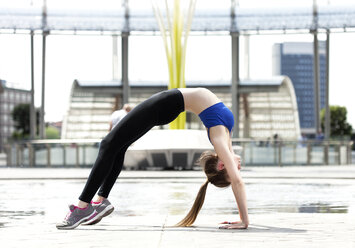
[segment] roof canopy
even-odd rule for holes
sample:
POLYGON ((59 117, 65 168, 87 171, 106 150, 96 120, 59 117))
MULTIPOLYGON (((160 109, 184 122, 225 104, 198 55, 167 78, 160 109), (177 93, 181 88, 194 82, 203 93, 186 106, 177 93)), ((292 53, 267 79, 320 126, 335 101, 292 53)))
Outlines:
MULTIPOLYGON (((292 8, 293 7, 269 8, 244 8, 227 6, 216 9, 205 9, 197 8, 194 17, 191 29, 192 31, 213 32, 243 32, 273 30, 292 30, 329 29, 338 29, 355 28, 355 6, 329 6, 317 6, 318 18, 313 18, 313 6, 292 8)), ((121 6, 114 8, 109 8, 104 6, 98 9, 80 8, 58 8, 47 6, 47 14, 44 18, 42 7, 15 8, 15 7, 5 8, 0 6, 0 29, 21 30, 69 31, 80 31, 123 32, 154 32, 159 30, 152 8, 147 7, 138 9, 131 7, 129 10, 129 16, 125 19, 125 8, 121 6)))
MULTIPOLYGON (((247 80, 240 80, 239 85, 244 86, 280 86, 286 78, 286 76, 275 76, 269 79, 247 80)), ((73 83, 76 84, 80 87, 122 87, 122 80, 114 81, 86 81, 75 79, 73 83)), ((201 80, 197 81, 186 81, 187 86, 191 87, 214 86, 230 86, 232 81, 226 81, 220 80, 212 81, 201 80)), ((168 86, 168 81, 150 81, 144 80, 146 81, 130 81, 130 86, 143 87, 156 86, 161 87, 168 86)))

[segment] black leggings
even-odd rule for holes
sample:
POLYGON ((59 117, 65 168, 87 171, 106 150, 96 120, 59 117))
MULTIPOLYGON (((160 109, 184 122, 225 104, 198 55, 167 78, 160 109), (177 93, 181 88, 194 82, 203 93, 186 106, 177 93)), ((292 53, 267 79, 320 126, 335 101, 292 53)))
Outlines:
POLYGON ((89 203, 99 189, 98 195, 107 198, 116 180, 122 169, 125 153, 129 146, 138 139, 155 126, 168 124, 176 118, 180 113, 184 111, 184 101, 183 96, 180 91, 176 89, 172 89, 155 94, 137 106, 122 119, 107 135, 101 142, 98 155, 83 191, 79 198, 82 201, 89 203))

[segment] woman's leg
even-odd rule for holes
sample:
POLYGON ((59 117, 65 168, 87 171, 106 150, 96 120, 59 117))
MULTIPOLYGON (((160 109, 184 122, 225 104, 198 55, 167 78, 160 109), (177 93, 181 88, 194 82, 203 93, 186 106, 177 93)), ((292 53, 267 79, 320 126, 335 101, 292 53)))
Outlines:
MULTIPOLYGON (((79 198, 81 201, 89 203, 99 188, 104 182, 104 181, 111 173, 113 166, 122 167, 123 161, 119 164, 114 164, 116 156, 119 159, 119 152, 134 142, 134 138, 138 138, 141 136, 154 126, 155 120, 152 118, 148 118, 147 114, 152 112, 149 108, 141 108, 134 111, 132 110, 101 142, 98 156, 95 162, 83 191, 79 198)), ((125 154, 121 154, 122 158, 125 154)), ((120 171, 121 167, 117 170, 120 171)), ((116 173, 118 177, 117 171, 116 173)))
POLYGON ((123 165, 125 153, 128 147, 126 147, 119 152, 115 158, 114 161, 112 168, 109 174, 104 181, 101 186, 99 190, 98 195, 99 197, 108 198, 108 196, 120 173, 123 167, 123 165))
POLYGON ((175 89, 158 93, 154 95, 136 107, 123 118, 119 123, 101 142, 99 153, 83 191, 79 198, 81 201, 89 203, 99 188, 102 186, 102 194, 108 195, 118 176, 122 168, 125 152, 128 146, 138 139, 156 125, 161 125, 166 124, 174 120, 180 113, 184 111, 184 104, 183 97, 180 91, 175 89))

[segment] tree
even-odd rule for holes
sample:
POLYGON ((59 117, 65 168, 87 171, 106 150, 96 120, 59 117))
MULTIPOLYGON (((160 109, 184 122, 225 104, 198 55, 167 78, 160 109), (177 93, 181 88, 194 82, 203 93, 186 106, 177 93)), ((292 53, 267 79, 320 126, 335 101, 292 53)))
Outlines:
POLYGON ((46 138, 49 139, 60 139, 60 137, 59 130, 56 128, 51 126, 47 126, 49 127, 46 127, 46 138))
MULTIPOLYGON (((352 133, 352 127, 347 121, 347 111, 346 107, 338 106, 330 106, 330 136, 350 136, 352 133)), ((325 109, 321 109, 321 126, 323 133, 325 129, 325 109)))
MULTIPOLYGON (((16 131, 12 134, 12 137, 16 139, 28 138, 30 134, 30 104, 20 104, 16 106, 15 107, 12 112, 12 117, 15 123, 15 127, 16 131)), ((36 111, 37 127, 39 123, 39 111, 37 110, 36 111)))

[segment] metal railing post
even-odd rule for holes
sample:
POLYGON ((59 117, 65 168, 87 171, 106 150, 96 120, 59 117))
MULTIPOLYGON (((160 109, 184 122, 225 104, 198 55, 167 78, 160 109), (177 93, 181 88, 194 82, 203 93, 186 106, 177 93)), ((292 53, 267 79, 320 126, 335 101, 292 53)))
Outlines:
POLYGON ((252 166, 253 162, 253 147, 252 142, 249 142, 250 156, 250 163, 252 166))
POLYGON ((349 166, 352 162, 351 159, 352 161, 351 152, 351 147, 352 145, 350 141, 347 145, 347 162, 346 162, 349 166))
POLYGON ((15 148, 16 146, 16 167, 19 167, 20 165, 21 150, 20 145, 16 144, 15 148))
POLYGON ((274 165, 278 164, 276 160, 277 160, 277 148, 275 142, 273 145, 273 157, 274 165))
POLYGON ((329 164, 329 142, 327 141, 325 141, 324 148, 324 164, 327 165, 329 164))
POLYGON ((49 144, 46 144, 47 152, 47 167, 51 167, 51 148, 49 144))
POLYGON ((296 158, 297 160, 297 155, 296 157, 297 153, 297 143, 294 143, 293 146, 293 164, 295 165, 297 163, 296 158))
POLYGON ((80 154, 79 151, 79 146, 80 145, 76 144, 76 167, 79 167, 80 162, 79 155, 80 154))
POLYGON ((5 145, 6 159, 7 167, 13 166, 12 165, 12 149, 11 145, 5 145))
POLYGON ((63 151, 63 166, 66 166, 66 144, 64 144, 62 145, 63 151))
POLYGON ((311 143, 309 142, 307 142, 307 165, 310 165, 311 163, 311 143))
POLYGON ((282 167, 282 146, 281 142, 282 141, 278 142, 278 166, 281 167, 282 167))
POLYGON ((245 150, 245 143, 243 142, 241 142, 242 148, 242 163, 244 167, 246 165, 245 150))
POLYGON ((34 167, 34 162, 33 149, 32 145, 30 143, 26 143, 26 144, 28 148, 29 163, 29 167, 34 167))
POLYGON ((83 148, 83 165, 86 165, 86 146, 84 143, 83 148))

